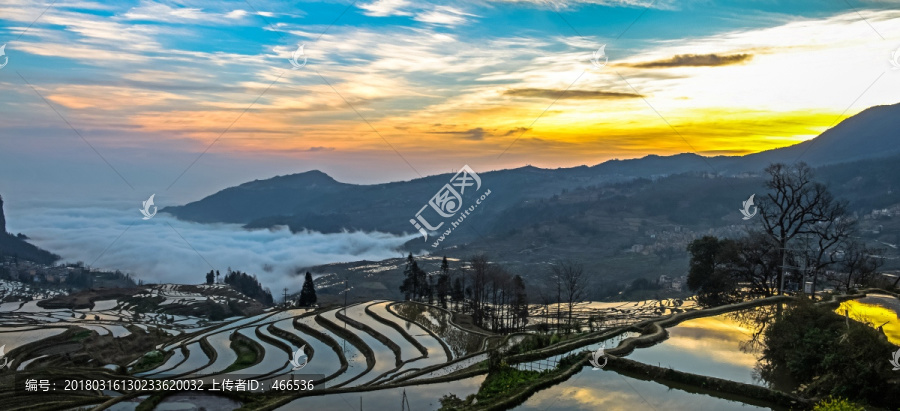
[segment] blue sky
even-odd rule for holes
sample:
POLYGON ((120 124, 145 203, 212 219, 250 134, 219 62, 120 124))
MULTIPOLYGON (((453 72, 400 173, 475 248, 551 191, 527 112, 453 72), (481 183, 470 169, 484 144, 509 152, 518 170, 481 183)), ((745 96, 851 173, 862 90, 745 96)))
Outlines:
POLYGON ((81 198, 146 199, 150 192, 171 203, 191 201, 234 184, 317 168, 343 181, 367 183, 409 179, 470 165, 478 171, 523 166, 557 167, 594 164, 610 159, 685 152, 738 155, 792 144, 815 136, 838 120, 873 105, 897 103, 900 73, 890 67, 891 52, 900 47, 900 1, 675 1, 671 0, 545 1, 329 1, 321 2, 217 1, 4 1, 0 1, 0 41, 9 63, 0 70, 0 136, 0 191, 12 201, 55 198, 61 193, 81 198), (288 60, 302 44, 307 66, 295 71, 288 60), (592 66, 591 57, 604 44, 608 63, 602 67, 592 66))

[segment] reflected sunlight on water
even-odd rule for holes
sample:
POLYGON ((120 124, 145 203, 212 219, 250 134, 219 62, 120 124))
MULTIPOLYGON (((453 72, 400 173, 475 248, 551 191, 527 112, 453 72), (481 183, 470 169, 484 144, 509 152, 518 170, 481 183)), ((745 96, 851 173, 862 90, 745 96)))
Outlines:
POLYGON ((566 381, 536 393, 514 409, 518 411, 625 410, 719 410, 728 411, 761 410, 765 408, 703 394, 674 389, 659 383, 624 376, 612 371, 595 371, 588 367, 584 367, 581 372, 566 381))
POLYGON ((650 347, 638 349, 628 356, 630 359, 648 364, 671 368, 686 372, 711 376, 756 385, 765 385, 765 382, 759 380, 754 371, 759 358, 761 331, 771 317, 774 307, 758 307, 751 309, 708 317, 692 319, 667 329, 669 337, 659 344, 650 347))
POLYGON ((879 295, 870 295, 866 297, 858 300, 852 300, 844 302, 834 311, 841 315, 845 315, 845 311, 849 311, 850 318, 869 324, 874 327, 881 326, 889 341, 895 345, 900 346, 900 320, 897 313, 900 308, 900 300, 889 296, 879 295))

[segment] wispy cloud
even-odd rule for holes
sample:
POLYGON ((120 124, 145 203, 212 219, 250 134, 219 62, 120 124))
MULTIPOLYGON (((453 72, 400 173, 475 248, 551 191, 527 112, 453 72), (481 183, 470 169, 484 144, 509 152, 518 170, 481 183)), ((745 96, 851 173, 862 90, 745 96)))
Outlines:
POLYGON ((360 9, 365 10, 365 14, 369 16, 380 17, 393 16, 397 15, 406 16, 413 14, 404 10, 411 5, 411 2, 407 0, 376 0, 372 2, 357 4, 360 9))
POLYGON ((375 17, 408 16, 416 21, 430 24, 450 26, 455 26, 466 22, 471 18, 478 17, 475 15, 464 11, 458 7, 436 4, 429 2, 422 1, 412 2, 408 0, 375 0, 374 2, 358 4, 358 7, 363 10, 365 15, 375 17))
POLYGON ((543 89, 532 88, 527 88, 523 89, 512 89, 505 92, 505 95, 513 96, 552 99, 626 99, 639 98, 644 96, 635 93, 603 91, 583 90, 543 89))
POLYGON ((579 0, 488 0, 497 3, 517 3, 535 5, 533 6, 551 8, 559 10, 564 10, 586 5, 593 5, 619 7, 650 8, 661 9, 675 9, 678 5, 687 2, 683 0, 679 2, 675 0, 579 0))
MULTIPOLYGON (((430 165, 500 152, 528 128, 503 167, 527 163, 554 166, 593 162, 608 158, 690 151, 682 139, 675 139, 660 114, 702 153, 743 153, 783 146, 814 136, 848 106, 877 75, 890 68, 887 58, 900 42, 900 10, 859 10, 887 40, 879 41, 868 24, 852 11, 826 16, 765 16, 708 31, 697 30, 684 39, 674 30, 631 30, 628 41, 612 41, 605 30, 593 30, 573 14, 582 8, 622 13, 621 27, 627 26, 649 1, 591 2, 617 6, 609 8, 572 0, 559 10, 581 32, 581 36, 552 24, 510 24, 510 12, 563 24, 544 2, 455 2, 367 1, 350 8, 342 19, 334 20, 347 5, 302 3, 316 11, 306 14, 266 0, 250 0, 263 19, 243 1, 185 3, 143 1, 126 5, 64 2, 52 8, 20 39, 8 42, 11 69, 19 70, 66 116, 102 147, 146 147, 163 143, 194 153, 206 149, 244 110, 248 110, 210 150, 263 159, 266 155, 342 158, 359 169, 381 170, 389 160, 377 156, 391 146, 430 165), (291 70, 288 58, 303 42, 310 62, 305 70, 291 70), (590 64, 592 53, 608 42, 609 66, 599 71, 590 64), (322 82, 316 71, 328 80, 342 96, 322 82), (452 153, 444 149, 449 138, 455 143, 452 153), (651 103, 658 115, 640 97, 651 103)), ((20 131, 34 124, 46 124, 46 105, 7 76, 0 106, 6 115, 0 133, 17 132, 23 145, 41 144, 20 131)), ((25 28, 44 8, 25 0, 0 4, 0 14, 11 36, 25 28)), ((895 103, 899 77, 886 75, 848 110, 848 116, 870 105, 895 103)), ((690 16, 650 12, 646 15, 671 28, 690 16)))
POLYGON ((732 54, 728 55, 712 54, 705 54, 701 55, 691 54, 677 55, 667 59, 646 62, 626 64, 628 66, 638 68, 656 68, 679 67, 710 67, 731 65, 744 63, 752 59, 753 55, 749 54, 732 54))
POLYGON ((452 26, 462 24, 472 17, 477 17, 476 15, 464 12, 456 8, 445 6, 438 6, 431 10, 420 13, 414 19, 421 22, 443 25, 452 26))

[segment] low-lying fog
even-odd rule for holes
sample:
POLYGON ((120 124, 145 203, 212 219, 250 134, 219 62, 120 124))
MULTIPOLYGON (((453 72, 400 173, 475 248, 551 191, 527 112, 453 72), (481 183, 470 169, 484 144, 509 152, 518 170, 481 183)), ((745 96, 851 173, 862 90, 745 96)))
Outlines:
POLYGON ((148 220, 143 220, 139 203, 92 206, 39 205, 18 203, 6 207, 8 232, 28 234, 32 243, 62 256, 65 262, 83 261, 86 265, 113 270, 118 269, 146 282, 169 283, 201 283, 210 269, 219 270, 223 276, 229 267, 254 274, 277 295, 284 286, 294 293, 299 291, 303 279, 292 275, 297 268, 329 263, 363 260, 380 260, 405 255, 398 249, 403 243, 419 235, 400 236, 377 232, 348 232, 332 234, 313 232, 292 233, 286 228, 247 231, 235 224, 201 224, 181 221, 161 212, 148 220))

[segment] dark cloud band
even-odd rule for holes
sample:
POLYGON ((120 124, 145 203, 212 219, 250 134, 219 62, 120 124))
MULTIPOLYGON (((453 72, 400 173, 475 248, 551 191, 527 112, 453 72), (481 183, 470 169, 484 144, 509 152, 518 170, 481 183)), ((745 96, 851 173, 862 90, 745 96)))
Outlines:
POLYGON ((523 88, 521 89, 513 89, 507 90, 504 94, 510 96, 539 98, 556 99, 627 99, 644 97, 642 95, 634 93, 629 93, 602 91, 582 90, 567 90, 551 89, 529 88, 523 88))
POLYGON ((678 67, 706 67, 723 66, 739 64, 752 59, 753 54, 732 54, 728 55, 710 54, 696 55, 698 54, 687 54, 683 55, 677 55, 669 59, 659 60, 641 63, 628 64, 627 66, 637 68, 655 68, 678 67))

